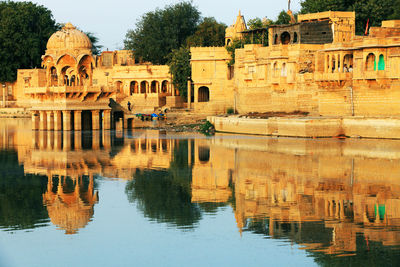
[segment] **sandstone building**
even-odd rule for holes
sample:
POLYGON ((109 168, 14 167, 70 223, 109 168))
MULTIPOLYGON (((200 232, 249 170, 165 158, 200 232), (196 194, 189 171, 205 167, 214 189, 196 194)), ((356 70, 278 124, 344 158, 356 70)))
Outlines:
MULTIPOLYGON (((194 101, 192 105, 195 110, 206 110, 216 113, 225 112, 229 107, 240 113, 257 112, 288 112, 301 111, 311 115, 334 116, 369 116, 380 117, 400 115, 399 77, 400 55, 400 21, 383 21, 381 27, 371 27, 368 36, 355 36, 355 12, 334 12, 330 11, 320 13, 299 15, 297 23, 286 25, 273 25, 268 28, 269 42, 268 47, 257 44, 249 44, 236 50, 234 68, 230 67, 226 64, 231 58, 224 47, 197 47, 191 48, 192 77, 194 86, 194 101)), ((243 17, 239 14, 236 23, 226 30, 226 45, 234 38, 239 39, 244 37, 246 26, 243 17)))
POLYGON ((183 104, 177 92, 172 86, 168 66, 158 66, 147 64, 135 64, 131 51, 107 51, 98 56, 94 56, 91 51, 92 45, 88 37, 68 22, 61 30, 53 34, 48 41, 46 53, 42 58, 43 69, 36 69, 18 70, 17 80, 13 87, 13 95, 17 106, 29 108, 32 112, 33 129, 48 130, 93 130, 114 128, 117 121, 127 117, 135 110, 142 112, 153 112, 155 108, 164 106, 175 107, 183 104))

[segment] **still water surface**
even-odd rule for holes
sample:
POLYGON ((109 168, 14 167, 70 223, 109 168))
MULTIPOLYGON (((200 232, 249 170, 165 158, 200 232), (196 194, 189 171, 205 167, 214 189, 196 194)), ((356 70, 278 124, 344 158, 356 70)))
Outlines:
POLYGON ((230 135, 218 135, 208 138, 202 136, 151 131, 72 133, 31 132, 29 120, 20 119, 0 120, 0 266, 257 266, 346 266, 400 266, 400 141, 388 140, 322 140, 271 138, 230 135))

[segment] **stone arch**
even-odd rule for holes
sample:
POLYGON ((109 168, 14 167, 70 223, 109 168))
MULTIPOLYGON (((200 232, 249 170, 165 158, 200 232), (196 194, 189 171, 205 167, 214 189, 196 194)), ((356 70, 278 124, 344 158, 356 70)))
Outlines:
POLYGON ((274 62, 273 67, 273 77, 277 77, 278 75, 278 63, 276 62, 274 62))
POLYGON ((205 86, 203 86, 198 89, 198 102, 208 102, 209 100, 209 88, 205 86))
POLYGON ((118 93, 122 93, 123 89, 123 82, 118 80, 118 81, 115 82, 115 86, 118 93))
POLYGON ((353 54, 347 54, 344 56, 343 63, 344 72, 348 72, 352 71, 353 67, 353 54))
POLYGON ((140 84, 140 93, 144 94, 147 93, 148 83, 147 81, 142 81, 140 84))
POLYGON ((50 79, 50 86, 58 86, 58 77, 57 68, 56 70, 55 66, 53 66, 49 69, 50 79))
POLYGON ((66 65, 75 66, 77 62, 76 58, 72 55, 67 53, 68 54, 64 54, 57 58, 56 63, 58 65, 66 65))
POLYGON ((198 149, 198 156, 200 163, 207 163, 210 159, 210 148, 207 146, 199 146, 198 149))
POLYGON ((293 43, 297 43, 298 41, 298 36, 297 32, 294 32, 293 41, 293 43))
POLYGON ((61 76, 63 83, 62 81, 62 85, 70 86, 70 81, 72 76, 74 72, 74 69, 70 66, 66 65, 68 66, 63 66, 61 70, 61 76))
POLYGON ((153 93, 158 93, 159 91, 159 82, 155 80, 154 79, 151 83, 150 92, 153 93))
POLYGON ((231 39, 227 39, 227 41, 226 45, 229 46, 230 45, 232 40, 231 39))
POLYGON ((369 53, 366 58, 365 65, 365 70, 368 71, 372 71, 376 70, 376 61, 375 54, 371 53, 369 53))
POLYGON ((286 31, 282 33, 280 37, 281 43, 285 45, 290 43, 291 37, 289 32, 286 31))
POLYGON ((139 93, 138 82, 136 81, 131 81, 130 84, 130 95, 131 95, 139 93))
POLYGON ((282 66, 281 71, 281 75, 282 77, 286 77, 287 75, 286 63, 283 63, 282 66))
POLYGON ((385 64, 384 55, 382 54, 379 55, 378 64, 378 70, 385 70, 385 64))
POLYGON ((163 80, 165 81, 162 81, 161 88, 161 92, 163 93, 167 93, 168 91, 169 82, 167 80, 163 80))

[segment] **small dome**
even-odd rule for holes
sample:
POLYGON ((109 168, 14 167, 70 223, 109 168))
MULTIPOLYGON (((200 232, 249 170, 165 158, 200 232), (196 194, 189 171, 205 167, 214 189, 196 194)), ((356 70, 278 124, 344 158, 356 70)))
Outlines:
POLYGON ((92 45, 90 40, 87 35, 82 32, 70 23, 67 23, 63 28, 52 35, 49 39, 47 45, 47 49, 59 50, 70 49, 91 49, 92 45))

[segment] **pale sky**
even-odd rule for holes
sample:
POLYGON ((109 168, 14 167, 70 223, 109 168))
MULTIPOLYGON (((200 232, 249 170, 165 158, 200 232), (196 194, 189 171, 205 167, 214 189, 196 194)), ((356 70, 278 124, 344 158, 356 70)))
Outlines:
MULTIPOLYGON (((153 11, 157 8, 164 8, 166 5, 181 2, 178 0, 118 0, 98 0, 94 1, 90 0, 32 0, 32 2, 37 3, 46 7, 51 10, 55 20, 60 23, 70 22, 84 31, 89 31, 94 33, 99 39, 99 43, 104 46, 102 50, 108 50, 122 49, 124 39, 128 29, 134 29, 136 23, 145 12, 153 11)), ((228 1, 208 0, 193 0, 194 5, 197 6, 203 17, 210 16, 215 17, 217 21, 230 25, 234 22, 240 9, 246 20, 257 17, 275 19, 281 10, 287 9, 288 0, 232 0, 228 1)), ((294 12, 300 9, 300 0, 292 0, 292 9, 294 12)))

